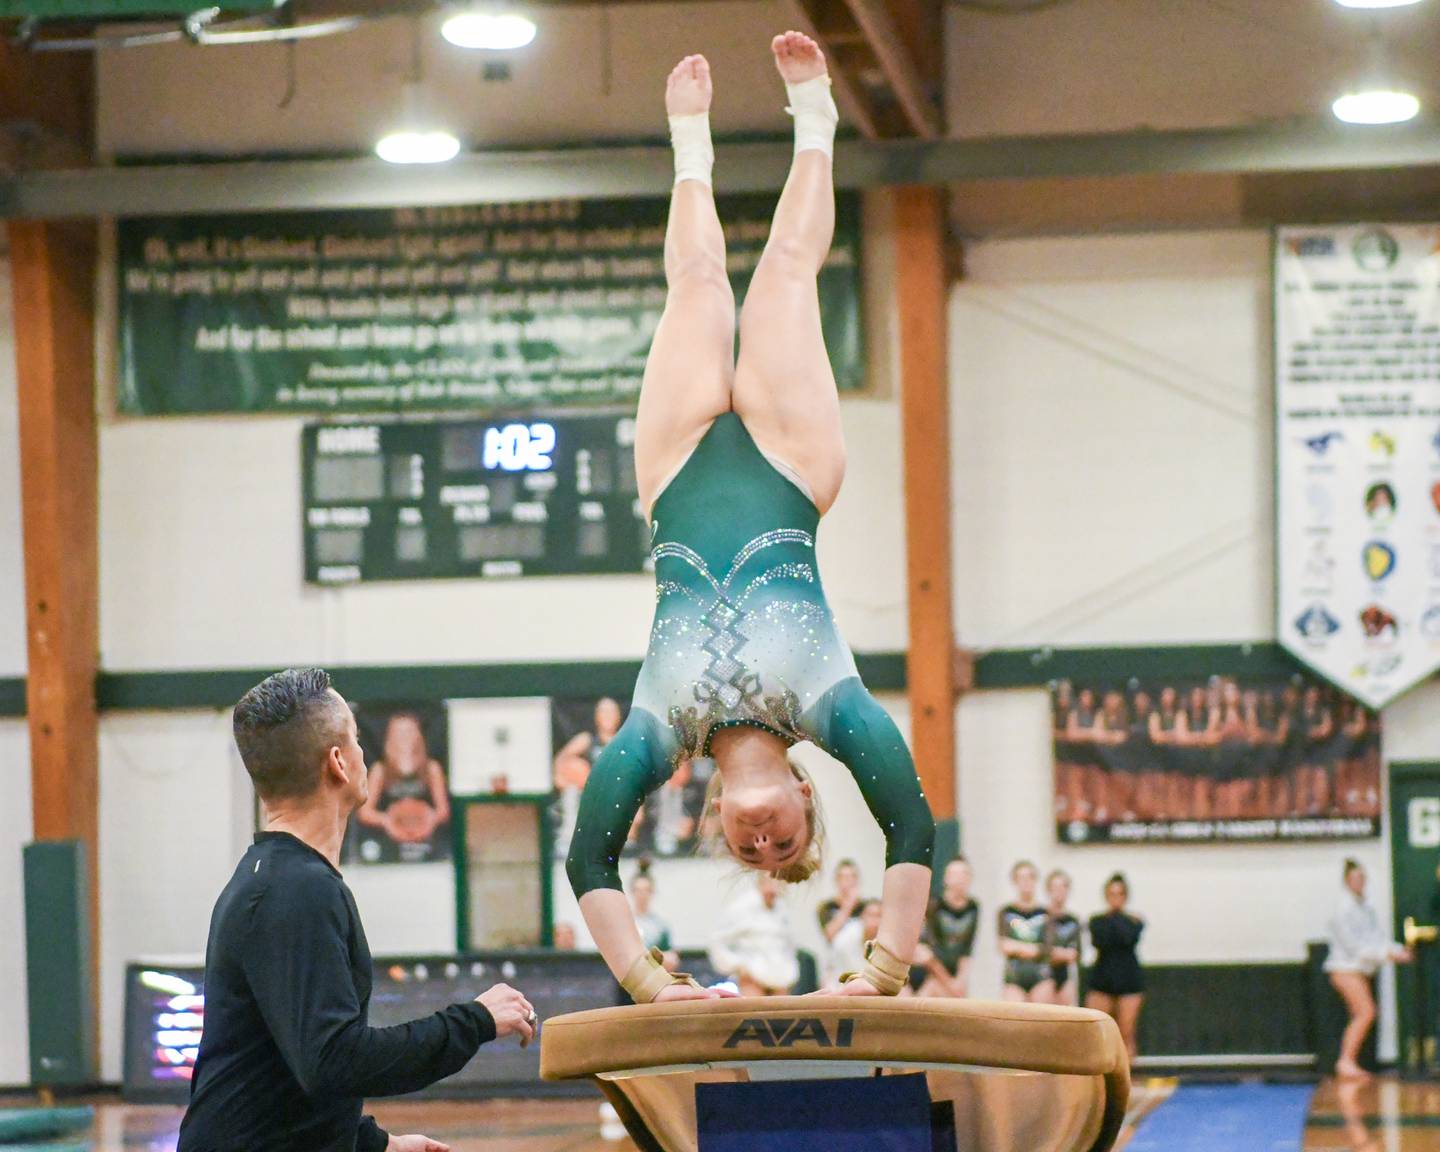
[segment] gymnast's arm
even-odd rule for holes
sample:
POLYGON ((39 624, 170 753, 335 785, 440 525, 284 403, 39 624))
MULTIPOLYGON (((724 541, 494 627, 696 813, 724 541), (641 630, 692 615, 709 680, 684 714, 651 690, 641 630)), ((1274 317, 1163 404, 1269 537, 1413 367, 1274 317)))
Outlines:
MULTIPOLYGON (((623 980, 637 959, 647 952, 620 880, 618 863, 630 828, 647 795, 665 782, 670 770, 663 736, 652 716, 634 707, 615 739, 608 744, 591 770, 584 789, 567 862, 567 873, 591 936, 617 982, 623 980)), ((714 998, 718 994, 684 985, 673 985, 661 991, 658 1000, 714 998)))
MULTIPOLYGON (((935 823, 922 791, 908 747, 888 713, 874 700, 857 677, 837 683, 817 704, 815 731, 816 741, 849 769, 886 839, 886 867, 882 888, 882 913, 877 940, 903 962, 912 960, 928 906, 935 823)), ((864 994, 869 982, 856 980, 842 986, 847 994, 864 994)))

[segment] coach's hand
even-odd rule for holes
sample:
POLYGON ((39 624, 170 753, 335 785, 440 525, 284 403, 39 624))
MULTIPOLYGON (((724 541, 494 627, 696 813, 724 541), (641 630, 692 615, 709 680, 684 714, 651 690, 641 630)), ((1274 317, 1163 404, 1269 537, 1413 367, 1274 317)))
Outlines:
POLYGON ((422 1135, 390 1135, 385 1152, 450 1152, 450 1146, 422 1135))
POLYGON ((522 993, 503 983, 495 985, 477 998, 477 1002, 486 1007, 495 1022, 497 1039, 514 1034, 520 1037, 522 1046, 527 1045, 533 1039, 538 1022, 538 1018, 532 1006, 522 993))

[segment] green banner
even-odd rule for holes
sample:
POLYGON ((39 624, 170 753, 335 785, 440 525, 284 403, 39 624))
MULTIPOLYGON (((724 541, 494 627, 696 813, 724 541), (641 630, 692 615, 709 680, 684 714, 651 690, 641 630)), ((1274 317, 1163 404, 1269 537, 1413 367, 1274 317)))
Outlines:
MULTIPOLYGON (((506 410, 547 406, 635 404, 646 355, 664 304, 663 242, 668 202, 656 199, 546 202, 374 211, 129 219, 119 222, 120 410, 140 414, 302 411, 506 410)), ((835 242, 819 281, 822 316, 834 372, 841 390, 863 386, 859 197, 839 196, 835 242)), ((731 278, 741 300, 768 235, 774 196, 721 198, 731 278)))

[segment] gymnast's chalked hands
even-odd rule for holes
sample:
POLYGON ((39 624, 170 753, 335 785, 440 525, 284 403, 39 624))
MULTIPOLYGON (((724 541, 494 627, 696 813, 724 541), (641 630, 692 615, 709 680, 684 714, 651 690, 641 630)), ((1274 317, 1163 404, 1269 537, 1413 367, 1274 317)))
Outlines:
POLYGON ((391 1135, 386 1148, 386 1152, 450 1152, 450 1146, 422 1135, 391 1135))
POLYGON ((720 998, 737 998, 739 993, 725 986, 706 988, 700 988, 689 984, 675 983, 664 988, 655 996, 654 1003, 715 999, 720 998))
POLYGON ((533 1007, 521 992, 500 982, 475 999, 490 1012, 495 1023, 497 1040, 511 1034, 519 1035, 522 1047, 527 1046, 534 1037, 539 1021, 533 1007))
POLYGON ((827 985, 808 995, 815 996, 878 996, 882 995, 878 989, 862 976, 842 984, 837 982, 827 985))

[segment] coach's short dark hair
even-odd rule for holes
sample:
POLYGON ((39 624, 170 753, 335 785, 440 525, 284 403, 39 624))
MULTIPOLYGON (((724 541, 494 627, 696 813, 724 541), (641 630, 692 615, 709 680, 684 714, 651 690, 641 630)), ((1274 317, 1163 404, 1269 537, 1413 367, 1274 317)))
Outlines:
POLYGON ((343 738, 345 708, 332 697, 330 675, 320 668, 289 669, 270 676, 244 694, 233 711, 233 733, 244 764, 260 797, 265 800, 305 797, 318 787, 325 751, 343 738))

